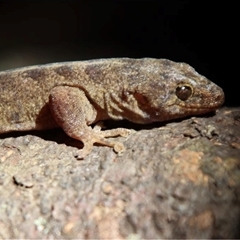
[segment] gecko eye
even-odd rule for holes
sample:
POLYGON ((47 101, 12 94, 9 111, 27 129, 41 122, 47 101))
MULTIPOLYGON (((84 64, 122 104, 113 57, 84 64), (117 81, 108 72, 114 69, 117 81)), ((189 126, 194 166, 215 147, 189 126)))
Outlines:
POLYGON ((184 86, 178 86, 176 89, 176 95, 180 100, 184 101, 188 99, 192 94, 192 92, 193 92, 191 87, 186 85, 182 85, 184 86))

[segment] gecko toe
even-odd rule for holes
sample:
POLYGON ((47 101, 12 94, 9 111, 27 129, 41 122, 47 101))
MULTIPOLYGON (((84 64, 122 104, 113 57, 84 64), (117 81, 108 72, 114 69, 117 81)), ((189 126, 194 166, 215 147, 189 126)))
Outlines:
POLYGON ((115 146, 113 147, 115 152, 120 153, 120 152, 124 152, 125 150, 125 148, 123 144, 119 142, 117 142, 113 145, 115 146))
POLYGON ((88 143, 90 142, 86 143, 84 141, 84 147, 76 152, 74 155, 74 156, 77 160, 81 160, 83 159, 91 152, 93 147, 93 143, 88 143))
POLYGON ((123 131, 120 132, 120 136, 125 137, 127 137, 131 134, 132 130, 128 129, 123 129, 125 128, 121 129, 123 131))
POLYGON ((78 151, 74 153, 74 157, 78 160, 82 160, 89 154, 84 152, 84 151, 81 150, 83 149, 79 150, 78 151))

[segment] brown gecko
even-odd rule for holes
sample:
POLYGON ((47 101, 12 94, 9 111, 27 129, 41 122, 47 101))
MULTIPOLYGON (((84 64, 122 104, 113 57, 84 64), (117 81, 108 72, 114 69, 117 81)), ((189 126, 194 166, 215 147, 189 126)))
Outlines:
POLYGON ((84 146, 78 153, 78 159, 83 158, 90 153, 94 143, 98 143, 112 147, 118 152, 123 150, 123 144, 109 140, 105 138, 119 135, 124 136, 128 135, 129 130, 123 128, 101 131, 99 126, 92 128, 91 125, 101 120, 109 119, 118 120, 126 119, 132 122, 143 124, 159 121, 163 121, 206 113, 215 110, 221 106, 224 100, 224 94, 221 88, 196 72, 192 67, 185 63, 178 63, 164 59, 143 58, 143 59, 115 58, 85 61, 57 63, 33 66, 0 72, 0 134, 12 131, 42 130, 61 126, 66 134, 75 139, 82 141, 84 146))

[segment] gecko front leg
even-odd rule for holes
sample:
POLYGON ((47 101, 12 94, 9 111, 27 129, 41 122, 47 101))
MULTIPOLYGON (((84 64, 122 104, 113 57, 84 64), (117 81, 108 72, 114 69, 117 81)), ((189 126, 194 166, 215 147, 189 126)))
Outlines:
POLYGON ((89 125, 95 122, 97 115, 97 111, 94 107, 90 102, 83 91, 77 87, 61 86, 57 86, 52 89, 50 94, 49 101, 51 111, 54 118, 60 127, 62 127, 66 134, 75 139, 82 141, 84 145, 83 149, 79 150, 77 158, 82 159, 91 152, 94 143, 97 143, 111 147, 113 147, 116 152, 124 151, 124 147, 123 144, 118 142, 107 140, 106 137, 123 136, 127 136, 130 132, 130 130, 122 128, 112 129, 114 130, 101 131, 99 126, 93 128, 89 125))

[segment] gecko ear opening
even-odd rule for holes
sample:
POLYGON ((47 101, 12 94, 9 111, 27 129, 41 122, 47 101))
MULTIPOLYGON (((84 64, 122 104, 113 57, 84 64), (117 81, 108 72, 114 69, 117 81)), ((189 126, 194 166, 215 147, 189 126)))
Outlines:
POLYGON ((146 96, 145 96, 140 93, 135 92, 134 94, 133 94, 135 99, 137 100, 138 104, 142 106, 147 105, 149 101, 146 96))
POLYGON ((185 101, 191 97, 193 93, 192 87, 188 85, 179 85, 176 89, 176 95, 180 100, 185 101))

